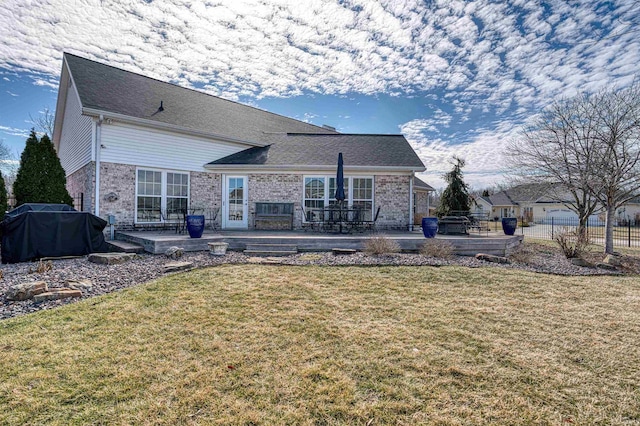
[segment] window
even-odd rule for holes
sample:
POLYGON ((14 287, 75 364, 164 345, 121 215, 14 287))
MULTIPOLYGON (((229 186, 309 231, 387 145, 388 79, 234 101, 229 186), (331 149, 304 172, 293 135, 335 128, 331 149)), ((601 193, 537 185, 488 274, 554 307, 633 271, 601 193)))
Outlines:
POLYGON ((304 206, 307 216, 311 217, 310 215, 318 214, 313 212, 315 211, 323 209, 325 205, 325 177, 305 177, 304 200, 304 206))
POLYGON ((148 223, 151 222, 161 222, 167 219, 174 219, 188 207, 189 187, 189 174, 156 170, 138 169, 136 186, 137 190, 136 198, 137 197, 135 221, 148 223))
POLYGON ((138 170, 137 177, 138 178, 137 189, 138 194, 137 199, 137 210, 136 221, 145 222, 161 222, 162 181, 162 172, 146 170, 138 170))
MULTIPOLYGON (((320 210, 335 203, 336 177, 314 176, 304 177, 304 197, 303 204, 308 216, 309 217, 314 210, 320 210)), ((364 220, 372 220, 373 214, 373 177, 344 177, 344 185, 346 200, 348 206, 363 209, 364 215, 364 220)))
POLYGON ((179 173, 167 172, 167 178, 166 205, 167 217, 178 216, 180 212, 183 212, 187 209, 188 201, 189 175, 179 173))
POLYGON ((356 208, 360 208, 364 213, 364 220, 372 220, 373 200, 373 179, 369 178, 353 178, 353 192, 351 205, 356 208))

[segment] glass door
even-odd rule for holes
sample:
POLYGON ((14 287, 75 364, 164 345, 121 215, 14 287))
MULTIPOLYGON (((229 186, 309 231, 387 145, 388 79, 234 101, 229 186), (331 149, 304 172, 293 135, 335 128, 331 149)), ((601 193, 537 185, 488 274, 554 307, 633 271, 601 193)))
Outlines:
POLYGON ((225 181, 224 204, 224 217, 223 226, 226 228, 247 228, 248 224, 247 216, 248 214, 247 189, 247 180, 246 176, 226 176, 225 181))

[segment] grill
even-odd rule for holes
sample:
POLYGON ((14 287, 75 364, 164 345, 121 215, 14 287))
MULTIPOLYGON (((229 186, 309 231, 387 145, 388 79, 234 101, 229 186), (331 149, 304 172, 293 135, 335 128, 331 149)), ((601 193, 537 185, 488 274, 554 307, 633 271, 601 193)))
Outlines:
POLYGON ((438 234, 455 235, 464 235, 468 234, 468 227, 470 223, 469 219, 465 216, 446 216, 438 220, 438 234))

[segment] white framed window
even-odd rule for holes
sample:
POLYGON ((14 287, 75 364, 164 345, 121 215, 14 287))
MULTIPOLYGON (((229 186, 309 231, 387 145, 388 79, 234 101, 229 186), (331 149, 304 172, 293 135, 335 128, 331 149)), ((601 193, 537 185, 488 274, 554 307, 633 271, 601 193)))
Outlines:
POLYGON ((327 192, 325 187, 326 185, 326 178, 323 176, 310 176, 308 177, 304 177, 304 184, 303 201, 304 209, 308 218, 316 216, 319 214, 319 210, 322 210, 326 204, 326 198, 327 192))
MULTIPOLYGON (((303 204, 307 217, 305 220, 312 215, 318 216, 318 211, 335 203, 336 180, 335 176, 304 176, 303 204)), ((344 181, 344 186, 347 205, 350 207, 363 208, 364 220, 372 220, 373 214, 374 198, 374 180, 372 176, 358 177, 353 177, 345 176, 344 181)))
POLYGON ((136 173, 136 202, 135 223, 160 223, 166 220, 178 218, 188 208, 189 190, 189 173, 161 170, 137 168, 136 173))

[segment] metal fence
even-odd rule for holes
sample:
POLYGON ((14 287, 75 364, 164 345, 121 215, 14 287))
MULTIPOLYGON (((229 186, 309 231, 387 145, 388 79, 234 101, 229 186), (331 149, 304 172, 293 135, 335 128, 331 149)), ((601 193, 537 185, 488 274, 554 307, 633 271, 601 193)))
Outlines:
MULTIPOLYGON (((84 193, 77 193, 79 194, 72 195, 73 201, 73 206, 76 210, 81 211, 83 211, 84 199, 84 193)), ((16 207, 16 201, 14 196, 9 196, 7 200, 7 204, 8 206, 7 210, 9 211, 16 207)))
MULTIPOLYGON (((559 232, 574 231, 578 228, 578 220, 574 218, 534 218, 531 220, 518 219, 518 228, 517 233, 533 238, 548 239, 553 239, 559 232)), ((613 242, 615 247, 640 247, 640 221, 631 219, 632 220, 615 220, 613 233, 614 237, 613 242)), ((604 245, 605 233, 605 222, 595 218, 589 218, 586 229, 590 239, 593 244, 604 245)))

